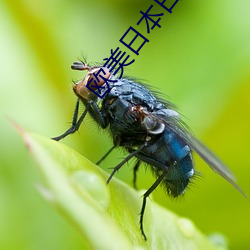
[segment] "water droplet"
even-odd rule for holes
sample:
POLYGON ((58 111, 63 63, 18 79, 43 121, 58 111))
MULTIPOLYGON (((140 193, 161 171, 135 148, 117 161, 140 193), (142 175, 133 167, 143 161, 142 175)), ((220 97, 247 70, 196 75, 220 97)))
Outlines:
POLYGON ((93 172, 80 170, 79 171, 75 171, 72 175, 73 180, 77 185, 77 186, 81 192, 88 193, 94 200, 98 202, 98 204, 105 208, 107 208, 109 204, 110 200, 110 197, 108 189, 105 180, 93 172))

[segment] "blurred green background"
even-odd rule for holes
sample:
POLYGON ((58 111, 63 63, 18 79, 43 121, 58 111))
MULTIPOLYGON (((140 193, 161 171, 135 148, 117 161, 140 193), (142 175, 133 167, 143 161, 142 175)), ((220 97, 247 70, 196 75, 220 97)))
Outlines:
MULTIPOLYGON (((8 116, 26 129, 50 137, 59 135, 69 127, 76 99, 72 91, 72 81, 82 77, 82 73, 70 70, 71 63, 84 55, 90 62, 101 61, 110 55, 110 48, 126 48, 118 41, 130 25, 139 29, 150 41, 141 50, 139 56, 132 56, 136 61, 128 68, 126 74, 143 79, 168 96, 179 108, 194 133, 225 161, 237 177, 239 184, 250 197, 249 173, 250 131, 249 127, 250 93, 250 2, 246 0, 196 1, 192 0, 179 2, 170 15, 153 1, 111 1, 79 1, 40 0, 36 1, 2 1, 0 3, 0 173, 0 249, 81 249, 82 237, 53 207, 41 198, 35 187, 39 180, 39 175, 18 134, 8 120, 8 116), (153 3, 152 13, 165 13, 160 22, 161 28, 156 28, 147 35, 145 23, 135 26, 141 17, 139 10, 145 11, 153 3)), ((152 197, 158 202, 182 216, 190 218, 206 235, 217 231, 227 236, 230 243, 230 249, 250 249, 250 202, 245 199, 229 184, 209 169, 201 160, 196 157, 196 167, 203 177, 196 179, 184 197, 175 201, 169 198, 160 187, 152 197)), ((109 149, 112 143, 106 132, 98 130, 95 124, 88 117, 79 132, 62 141, 95 162, 109 149)), ((149 170, 142 168, 139 173, 138 187, 146 189, 154 180, 149 170)), ((115 166, 124 156, 122 151, 117 150, 101 166, 106 169, 115 166)), ((132 162, 119 171, 117 177, 130 184, 132 183, 132 162)))

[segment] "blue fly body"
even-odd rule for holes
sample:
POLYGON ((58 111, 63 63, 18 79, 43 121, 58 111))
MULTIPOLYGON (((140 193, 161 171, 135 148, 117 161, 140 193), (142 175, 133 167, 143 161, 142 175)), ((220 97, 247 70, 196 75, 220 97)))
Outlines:
POLYGON ((233 185, 240 192, 245 195, 235 181, 235 178, 232 173, 221 160, 216 157, 208 148, 191 134, 182 120, 174 105, 167 101, 157 97, 155 93, 149 90, 148 86, 142 84, 133 79, 125 78, 118 79, 109 69, 102 66, 91 66, 82 62, 76 62, 72 65, 72 69, 81 70, 87 70, 87 74, 84 78, 74 85, 73 90, 78 98, 75 109, 72 125, 65 133, 52 139, 57 141, 78 130, 86 114, 89 113, 97 124, 104 129, 108 129, 113 139, 114 145, 102 159, 97 163, 100 163, 115 147, 123 147, 128 153, 127 157, 119 164, 114 169, 107 181, 108 184, 115 173, 128 161, 132 158, 137 159, 134 169, 134 185, 136 178, 136 172, 142 163, 146 163, 152 170, 156 177, 156 181, 149 188, 143 196, 143 201, 140 216, 140 228, 145 241, 146 235, 143 228, 143 217, 146 205, 146 199, 154 190, 159 184, 163 185, 170 196, 175 197, 183 194, 195 174, 194 164, 192 156, 192 152, 196 152, 210 167, 233 185), (108 77, 95 82, 95 90, 101 88, 105 83, 109 83, 109 91, 100 99, 93 92, 89 90, 88 85, 93 79, 97 71, 108 77), (78 115, 80 102, 85 106, 85 110, 80 116, 78 115))

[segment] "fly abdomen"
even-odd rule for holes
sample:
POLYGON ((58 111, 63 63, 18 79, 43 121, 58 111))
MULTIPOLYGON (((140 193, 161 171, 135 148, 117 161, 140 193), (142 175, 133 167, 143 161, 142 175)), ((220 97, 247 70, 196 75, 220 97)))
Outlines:
POLYGON ((141 150, 137 157, 151 165, 154 173, 159 176, 165 172, 165 176, 162 182, 166 189, 169 195, 175 197, 181 194, 183 194, 190 181, 190 179, 194 174, 193 164, 191 152, 190 147, 171 130, 166 128, 162 134, 158 135, 150 142, 148 146, 141 150))
POLYGON ((169 165, 164 184, 169 194, 175 197, 181 194, 183 194, 186 188, 189 183, 190 179, 194 174, 193 163, 190 147, 173 132, 174 131, 169 130, 166 134, 166 140, 168 143, 168 151, 170 155, 171 159, 167 165, 169 165))
POLYGON ((194 172, 192 158, 191 154, 187 154, 183 159, 178 162, 174 162, 169 168, 166 175, 165 179, 163 180, 163 184, 165 187, 169 195, 176 197, 184 193, 184 192, 188 185, 190 181, 190 179, 194 174, 194 172))
POLYGON ((166 133, 164 133, 164 136, 168 145, 168 149, 170 154, 171 154, 172 158, 178 161, 182 159, 191 152, 190 147, 173 132, 172 130, 166 129, 166 133))

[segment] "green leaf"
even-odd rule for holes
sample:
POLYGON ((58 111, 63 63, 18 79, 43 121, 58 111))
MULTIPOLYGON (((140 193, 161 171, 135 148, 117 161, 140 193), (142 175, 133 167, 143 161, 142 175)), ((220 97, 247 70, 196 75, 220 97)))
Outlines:
POLYGON ((150 249, 218 249, 226 249, 225 244, 215 245, 202 234, 189 219, 182 218, 158 205, 150 199, 148 199, 144 220, 144 227, 148 240, 145 242, 139 229, 139 214, 141 207, 143 192, 139 192, 113 177, 109 185, 106 185, 108 174, 85 158, 74 150, 56 141, 23 131, 19 128, 25 143, 30 153, 36 161, 40 171, 43 174, 46 187, 39 185, 39 190, 47 200, 53 204, 81 233, 85 243, 82 249, 105 249, 109 250, 150 249))

